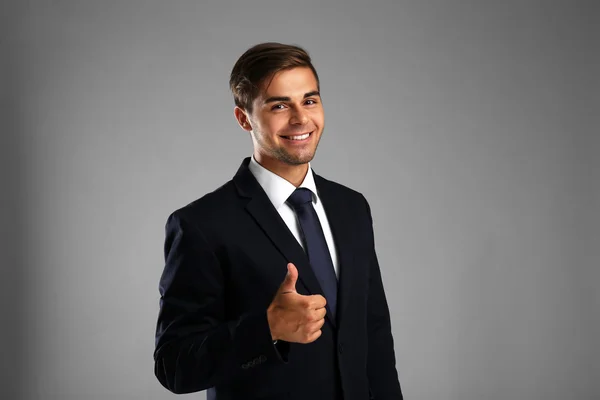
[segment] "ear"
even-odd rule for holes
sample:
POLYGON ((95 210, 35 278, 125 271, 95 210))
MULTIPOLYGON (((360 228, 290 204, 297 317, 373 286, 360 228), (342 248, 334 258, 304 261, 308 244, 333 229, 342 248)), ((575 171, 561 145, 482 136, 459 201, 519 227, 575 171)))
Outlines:
POLYGON ((234 109, 234 115, 238 123, 242 129, 249 132, 252 131, 252 128, 248 114, 246 111, 241 109, 240 107, 236 106, 234 109))

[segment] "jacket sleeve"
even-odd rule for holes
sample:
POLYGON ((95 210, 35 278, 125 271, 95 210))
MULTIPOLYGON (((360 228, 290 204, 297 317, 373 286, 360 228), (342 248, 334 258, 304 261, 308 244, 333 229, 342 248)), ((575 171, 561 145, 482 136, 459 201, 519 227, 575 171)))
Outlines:
POLYGON ((215 253, 202 233, 197 227, 187 223, 175 212, 169 216, 166 224, 165 255, 165 266, 159 283, 160 307, 157 324, 154 356, 156 376, 162 385, 171 392, 179 394, 200 391, 211 387, 230 383, 256 369, 275 363, 286 363, 290 344, 285 342, 273 343, 268 323, 266 309, 244 314, 232 320, 225 320, 225 297, 227 289, 224 285, 223 271, 215 253))
MULTIPOLYGON (((391 330, 391 320, 382 280, 381 273, 376 253, 373 233, 369 245, 371 254, 369 268, 369 287, 367 305, 368 353, 367 358, 367 372, 371 397, 377 400, 402 400, 403 398, 396 368, 396 362, 393 337, 391 330)), ((365 199, 368 214, 372 229, 373 221, 369 204, 365 199)))

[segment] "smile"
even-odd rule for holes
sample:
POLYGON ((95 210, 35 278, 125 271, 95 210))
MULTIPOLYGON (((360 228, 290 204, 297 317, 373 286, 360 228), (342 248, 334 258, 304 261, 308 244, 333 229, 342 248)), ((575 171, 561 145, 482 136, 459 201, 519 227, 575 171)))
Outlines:
POLYGON ((283 138, 294 141, 301 141, 305 140, 309 138, 313 132, 309 132, 309 133, 302 134, 300 135, 286 136, 282 136, 283 138))

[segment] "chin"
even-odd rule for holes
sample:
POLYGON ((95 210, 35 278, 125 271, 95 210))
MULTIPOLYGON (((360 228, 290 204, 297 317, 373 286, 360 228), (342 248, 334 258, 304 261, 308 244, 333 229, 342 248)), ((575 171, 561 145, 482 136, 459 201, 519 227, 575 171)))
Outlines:
POLYGON ((301 165, 305 164, 309 162, 314 158, 314 152, 312 153, 298 156, 287 154, 283 155, 283 157, 279 157, 279 160, 289 165, 301 165))

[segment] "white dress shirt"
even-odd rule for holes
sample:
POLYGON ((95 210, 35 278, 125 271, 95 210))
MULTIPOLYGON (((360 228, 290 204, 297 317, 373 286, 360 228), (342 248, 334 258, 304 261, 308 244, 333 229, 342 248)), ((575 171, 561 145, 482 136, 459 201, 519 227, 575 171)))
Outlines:
MULTIPOLYGON (((301 230, 297 216, 293 209, 286 201, 289 197, 297 188, 288 181, 260 165, 252 156, 249 165, 249 169, 266 193, 271 202, 285 223, 300 245, 306 250, 302 238, 301 230)), ((299 187, 306 188, 312 192, 312 203, 321 224, 328 248, 333 264, 336 276, 339 277, 339 266, 338 259, 332 233, 323 205, 318 196, 312 170, 309 162, 308 171, 303 181, 299 187)))

